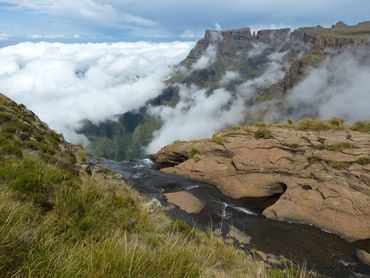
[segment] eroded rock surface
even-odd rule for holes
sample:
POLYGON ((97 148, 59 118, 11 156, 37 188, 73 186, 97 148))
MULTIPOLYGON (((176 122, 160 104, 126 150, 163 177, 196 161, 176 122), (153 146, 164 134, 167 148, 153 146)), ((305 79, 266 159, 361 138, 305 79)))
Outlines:
POLYGON ((165 194, 165 195, 169 202, 177 206, 182 210, 183 210, 188 213, 192 214, 193 213, 199 213, 204 207, 205 206, 203 202, 192 194, 188 192, 184 191, 180 191, 180 192, 169 193, 165 194))
POLYGON ((247 197, 261 197, 276 196, 282 194, 278 201, 263 211, 264 216, 272 219, 310 224, 339 235, 350 241, 365 239, 370 239, 370 166, 369 162, 370 144, 370 134, 351 131, 337 131, 331 130, 318 132, 310 131, 302 131, 291 128, 272 126, 267 128, 272 134, 272 138, 266 139, 256 139, 255 132, 261 127, 247 126, 233 129, 216 135, 211 139, 189 142, 178 142, 164 148, 153 157, 163 172, 170 173, 214 184, 226 195, 236 199, 247 197))

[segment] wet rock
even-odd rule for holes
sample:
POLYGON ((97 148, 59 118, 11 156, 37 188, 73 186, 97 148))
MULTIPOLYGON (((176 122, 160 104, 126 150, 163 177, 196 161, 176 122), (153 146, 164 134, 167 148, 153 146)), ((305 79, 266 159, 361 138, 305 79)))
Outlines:
POLYGON ((370 266, 370 254, 363 250, 357 249, 356 251, 356 255, 361 262, 370 266))
POLYGON ((265 209, 263 213, 268 218, 285 221, 312 224, 322 229, 339 235, 350 241, 370 239, 370 165, 368 160, 370 151, 370 134, 350 131, 335 131, 331 130, 318 132, 310 131, 303 131, 275 126, 268 127, 272 134, 272 138, 266 139, 255 139, 254 134, 258 127, 246 126, 216 134, 222 144, 217 144, 214 139, 178 143, 167 146, 153 156, 154 160, 163 164, 175 154, 188 157, 186 160, 173 166, 161 169, 162 171, 214 184, 226 195, 235 199, 247 197, 259 197, 282 196, 274 203, 265 209), (196 158, 190 157, 189 153, 196 154, 196 158), (348 132, 351 136, 349 141, 348 132))
POLYGON ((252 238, 240 230, 236 228, 237 227, 231 225, 230 227, 229 225, 229 230, 227 236, 228 238, 232 238, 236 240, 239 244, 244 245, 246 245, 250 243, 251 239, 252 238))
POLYGON ((265 253, 265 252, 258 250, 253 250, 253 252, 257 258, 258 258, 266 263, 270 264, 271 265, 278 265, 282 263, 282 262, 279 258, 274 255, 265 253))
POLYGON ((193 214, 199 213, 204 207, 205 206, 203 202, 192 194, 188 192, 184 191, 179 191, 181 192, 177 192, 164 194, 166 198, 167 198, 169 202, 177 206, 182 210, 188 213, 193 214))

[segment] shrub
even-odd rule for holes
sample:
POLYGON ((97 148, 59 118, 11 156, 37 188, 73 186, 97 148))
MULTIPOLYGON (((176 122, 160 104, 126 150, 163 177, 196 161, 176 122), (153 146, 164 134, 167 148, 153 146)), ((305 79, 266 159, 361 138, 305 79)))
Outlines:
POLYGON ((297 123, 297 127, 299 130, 308 131, 322 131, 330 129, 328 125, 324 122, 319 120, 313 119, 303 119, 297 123))
POLYGON ((325 121, 326 120, 312 119, 303 119, 296 124, 296 128, 300 130, 307 131, 324 131, 333 129, 336 130, 343 130, 347 128, 347 127, 344 120, 340 118, 335 117, 325 121))
POLYGON ((272 132, 267 128, 263 127, 258 129, 254 132, 254 137, 257 139, 268 139, 273 138, 272 132))
POLYGON ((342 118, 336 117, 334 117, 328 120, 329 126, 335 127, 340 129, 341 128, 345 126, 345 120, 342 118))
POLYGON ((213 140, 216 144, 224 146, 225 142, 222 137, 218 136, 213 136, 213 140))
POLYGON ((327 146, 327 149, 333 151, 342 151, 342 150, 354 148, 354 145, 348 142, 340 142, 330 145, 327 146))
POLYGON ((11 158, 7 159, 3 159, 0 163, 0 181, 6 184, 15 191, 19 193, 20 197, 33 201, 37 205, 47 210, 51 208, 50 195, 55 186, 62 184, 71 184, 74 178, 73 176, 59 168, 48 165, 36 159, 30 158, 25 158, 20 161, 11 158))
POLYGON ((360 121, 356 122, 356 123, 352 125, 351 129, 355 131, 366 132, 370 132, 370 121, 360 121))
POLYGON ((195 155, 200 154, 200 151, 196 148, 192 147, 194 148, 191 148, 188 152, 188 156, 190 159, 194 158, 195 155))
POLYGON ((342 151, 346 149, 349 149, 354 148, 354 145, 348 142, 339 142, 331 145, 327 145, 323 143, 321 144, 313 145, 313 148, 316 149, 321 150, 338 151, 342 151))
POLYGON ((0 155, 10 155, 14 156, 18 158, 22 158, 23 156, 21 149, 19 147, 12 143, 8 143, 0 148, 0 155))
POLYGON ((366 165, 370 163, 370 161, 369 157, 365 156, 361 157, 355 162, 361 165, 366 165))
POLYGON ((0 124, 8 122, 12 120, 12 118, 9 114, 2 112, 0 112, 0 124))
POLYGON ((172 226, 175 231, 181 232, 187 235, 192 234, 194 231, 193 227, 190 226, 185 220, 181 219, 175 219, 171 224, 171 228, 172 226))

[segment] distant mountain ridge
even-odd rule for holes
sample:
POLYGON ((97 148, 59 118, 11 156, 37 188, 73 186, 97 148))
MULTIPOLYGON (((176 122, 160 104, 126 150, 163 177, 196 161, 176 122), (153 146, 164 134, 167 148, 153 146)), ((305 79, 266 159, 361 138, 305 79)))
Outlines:
POLYGON ((290 117, 297 120, 303 117, 318 117, 318 109, 313 103, 311 108, 306 107, 302 108, 302 104, 293 104, 287 100, 291 90, 307 78, 311 72, 325 62, 334 63, 338 56, 344 53, 349 53, 360 62, 370 66, 370 22, 365 22, 352 26, 348 26, 341 21, 329 28, 325 28, 320 26, 299 28, 292 31, 288 28, 252 32, 250 28, 243 28, 224 31, 206 30, 204 36, 196 45, 189 54, 175 69, 173 74, 166 82, 167 86, 158 97, 151 100, 138 111, 131 111, 125 114, 117 116, 117 121, 107 121, 98 125, 88 122, 78 131, 87 136, 91 143, 90 149, 99 155, 119 160, 137 157, 146 153, 144 149, 153 139, 153 133, 163 125, 163 120, 160 115, 154 115, 150 112, 152 107, 175 107, 181 100, 181 92, 184 88, 202 90, 206 91, 209 96, 219 89, 225 90, 233 96, 230 103, 243 101, 246 109, 244 119, 235 123, 251 123, 266 120, 280 121, 290 117), (107 134, 104 130, 111 130, 107 134))

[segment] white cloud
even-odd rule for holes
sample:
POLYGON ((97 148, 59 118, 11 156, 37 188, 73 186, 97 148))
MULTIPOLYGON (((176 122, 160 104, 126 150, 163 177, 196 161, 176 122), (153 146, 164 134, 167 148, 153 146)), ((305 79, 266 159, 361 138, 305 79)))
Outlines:
MULTIPOLYGON (((268 58, 270 61, 264 73, 259 77, 247 81, 237 87, 234 93, 222 88, 214 90, 211 95, 207 89, 201 89, 195 86, 179 86, 180 90, 179 94, 180 100, 174 108, 166 106, 154 107, 150 110, 153 115, 159 117, 164 123, 161 129, 155 132, 153 141, 149 145, 147 149, 147 153, 153 153, 157 151, 162 147, 178 139, 183 140, 198 139, 212 136, 215 132, 228 126, 237 124, 243 121, 245 116, 250 108, 245 103, 256 97, 261 90, 270 86, 284 77, 284 70, 287 66, 284 62, 284 58, 287 52, 283 52, 270 54, 268 58)), ((238 77, 238 73, 227 71, 223 79, 226 82, 238 77)))
POLYGON ((0 41, 7 40, 9 40, 11 37, 11 35, 4 33, 0 33, 0 41))
POLYGON ((242 120, 243 116, 243 102, 239 101, 231 104, 232 98, 232 93, 222 89, 217 89, 209 96, 206 90, 198 88, 194 86, 188 87, 181 86, 180 93, 181 100, 174 108, 166 106, 153 107, 150 112, 164 120, 164 125, 155 134, 155 138, 150 144, 147 149, 147 153, 153 153, 157 151, 162 147, 178 139, 183 140, 188 140, 196 138, 202 138, 211 136, 215 131, 242 120))
MULTIPOLYGON (((205 69, 211 65, 216 61, 217 55, 217 51, 218 45, 223 38, 222 37, 221 33, 218 29, 217 31, 211 31, 210 35, 211 33, 210 43, 207 48, 205 52, 192 66, 192 70, 200 70, 205 69)), ((219 28, 221 28, 220 25, 219 28)))
POLYGON ((260 43, 253 43, 253 47, 248 53, 248 58, 251 58, 261 56, 266 49, 268 48, 268 45, 266 44, 262 43, 258 42, 260 43))
POLYGON ((6 0, 2 2, 7 2, 22 8, 30 9, 40 13, 76 17, 101 23, 105 25, 114 25, 117 27, 122 24, 131 24, 141 26, 152 26, 156 24, 155 22, 146 18, 130 14, 121 9, 111 1, 89 0, 81 0, 77 1, 73 0, 62 0, 58 1, 52 0, 6 0))
POLYGON ((226 71, 224 75, 220 81, 220 83, 219 81, 220 86, 226 86, 232 81, 237 80, 241 78, 241 76, 239 72, 230 71, 226 71))
POLYGON ((213 45, 209 45, 206 50, 205 54, 200 57, 192 66, 192 69, 195 70, 200 70, 204 69, 208 67, 213 63, 215 62, 217 53, 217 48, 213 45))
POLYGON ((367 53, 358 53, 355 55, 346 52, 328 59, 319 67, 313 70, 304 81, 299 84, 292 90, 288 99, 290 105, 296 108, 296 119, 304 116, 317 114, 322 118, 326 119, 335 116, 343 117, 351 122, 359 120, 370 119, 370 95, 369 91, 370 85, 370 59, 367 53))
POLYGON ((180 62, 188 53, 194 43, 151 43, 139 42, 137 43, 92 44, 28 43, 24 43, 0 49, 0 90, 7 95, 18 102, 22 103, 32 110, 53 128, 67 135, 69 139, 73 139, 73 128, 78 127, 80 121, 84 119, 99 121, 109 118, 116 114, 139 108, 148 100, 158 95, 164 86, 163 82, 171 72, 171 66, 180 62))

